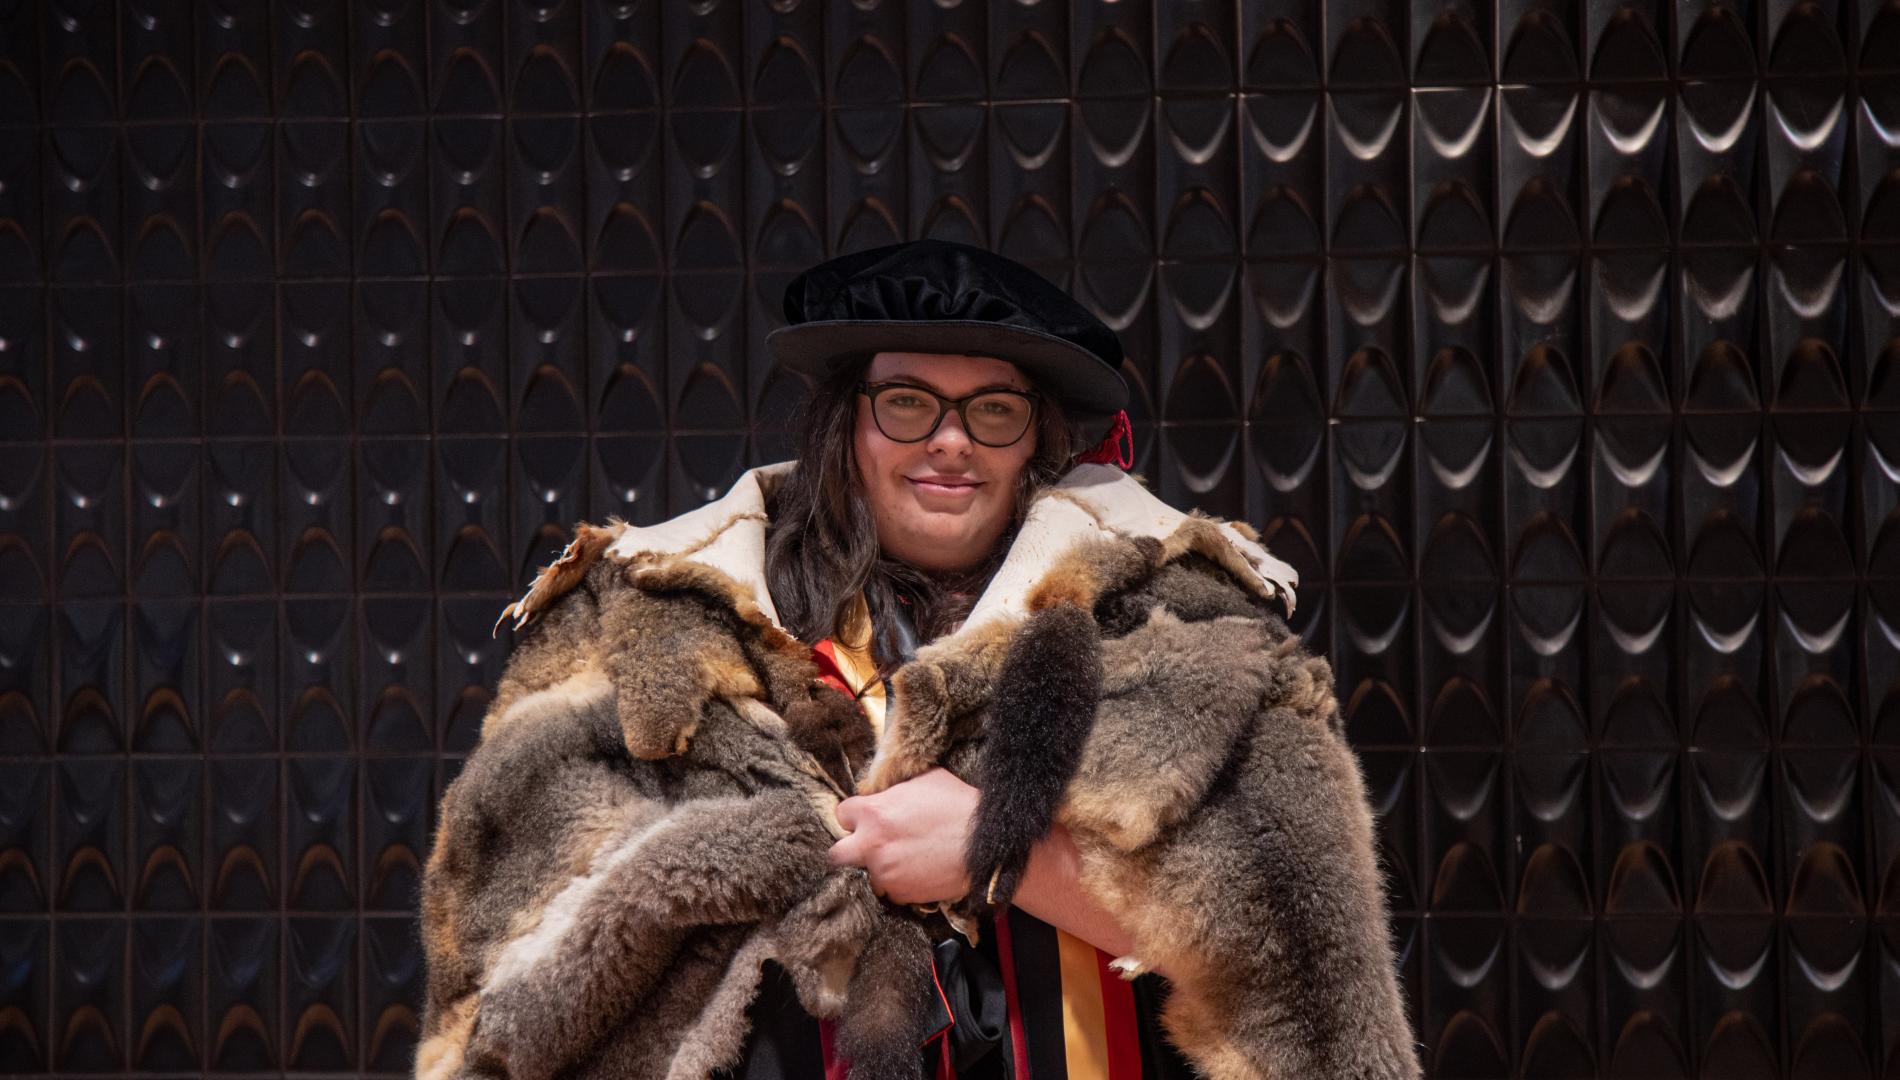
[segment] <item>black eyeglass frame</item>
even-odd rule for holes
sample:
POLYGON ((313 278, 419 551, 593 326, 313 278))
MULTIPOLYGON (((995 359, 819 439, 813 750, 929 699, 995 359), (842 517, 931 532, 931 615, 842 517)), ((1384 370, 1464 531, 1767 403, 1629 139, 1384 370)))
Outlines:
POLYGON ((863 381, 857 385, 857 392, 870 399, 873 422, 884 437, 898 443, 911 444, 928 440, 940 427, 944 417, 952 408, 956 411, 965 433, 975 444, 992 448, 1004 448, 1020 442, 1036 424, 1042 396, 1032 392, 1001 388, 985 389, 953 400, 925 386, 898 380, 872 383, 863 381), (913 439, 901 439, 884 430, 877 413, 877 394, 892 388, 903 388, 919 392, 935 400, 940 410, 925 433, 913 439), (1022 431, 1008 442, 992 443, 979 438, 972 428, 967 415, 967 405, 977 398, 1003 393, 1024 399, 1029 404, 1029 414, 1022 431))

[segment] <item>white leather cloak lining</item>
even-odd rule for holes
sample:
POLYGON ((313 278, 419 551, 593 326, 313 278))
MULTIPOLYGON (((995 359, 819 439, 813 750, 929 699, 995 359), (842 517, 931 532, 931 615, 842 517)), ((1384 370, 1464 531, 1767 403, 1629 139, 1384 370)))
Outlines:
MULTIPOLYGON (((1085 464, 1075 467, 1035 500, 1005 559, 974 606, 960 633, 1001 618, 1020 617, 1031 588, 1062 555, 1078 543, 1105 536, 1168 538, 1188 516, 1154 496, 1139 481, 1111 465, 1085 464)), ((721 571, 749 590, 763 615, 780 625, 765 580, 766 497, 793 469, 795 462, 781 462, 749 470, 719 499, 654 526, 625 528, 606 553, 624 561, 650 561, 671 556, 686 558, 721 571)), ((1221 533, 1254 572, 1256 580, 1244 583, 1264 598, 1283 597, 1289 616, 1293 611, 1298 572, 1229 524, 1221 523, 1221 533)))

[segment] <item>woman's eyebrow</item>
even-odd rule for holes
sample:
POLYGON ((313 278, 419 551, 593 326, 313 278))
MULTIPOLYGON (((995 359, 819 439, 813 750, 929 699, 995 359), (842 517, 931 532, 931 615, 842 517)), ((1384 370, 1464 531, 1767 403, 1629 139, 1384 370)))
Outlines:
POLYGON ((915 385, 931 390, 946 398, 955 398, 996 391, 1009 391, 1017 393, 1030 393, 1027 388, 999 382, 988 383, 972 389, 963 395, 952 395, 945 391, 941 387, 926 379, 918 376, 895 376, 885 382, 897 382, 915 385))

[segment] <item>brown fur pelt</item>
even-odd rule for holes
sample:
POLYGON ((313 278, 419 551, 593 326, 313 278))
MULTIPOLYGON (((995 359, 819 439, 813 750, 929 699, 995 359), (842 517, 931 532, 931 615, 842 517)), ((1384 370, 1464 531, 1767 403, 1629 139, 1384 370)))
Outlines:
POLYGON ((482 740, 445 796, 423 886, 423 934, 429 966, 417 1077, 704 1076, 737 1061, 747 1034, 747 1010, 768 959, 786 968, 807 1011, 839 1019, 839 1039, 855 1051, 854 1076, 917 1077, 924 1014, 888 1007, 930 992, 929 944, 918 924, 875 898, 861 870, 830 870, 825 854, 838 833, 833 809, 868 756, 872 735, 855 702, 817 681, 808 653, 765 620, 729 578, 696 563, 630 564, 605 555, 611 530, 586 529, 511 613, 524 626, 484 722, 482 740))
POLYGON ((983 789, 968 852, 971 892, 961 910, 1007 901, 1030 847, 1055 820, 1067 826, 1081 853, 1083 886, 1129 933, 1135 949, 1114 964, 1127 976, 1158 969, 1174 986, 1161 1019, 1176 1045, 1209 1077, 1277 1080, 1405 1080, 1419 1075, 1417 1052, 1398 989, 1365 783, 1341 729, 1330 666, 1306 652, 1286 623, 1234 582, 1226 548, 1207 519, 1189 518, 1170 539, 1098 541, 1067 554, 1037 585, 1025 620, 980 626, 927 647, 894 677, 895 697, 875 761, 860 790, 876 792, 941 763, 983 789))

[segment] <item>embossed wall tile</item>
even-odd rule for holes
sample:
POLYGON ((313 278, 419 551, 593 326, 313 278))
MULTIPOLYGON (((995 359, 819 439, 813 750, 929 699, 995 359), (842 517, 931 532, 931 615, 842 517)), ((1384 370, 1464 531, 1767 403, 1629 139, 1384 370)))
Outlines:
POLYGON ((1633 3, 1587 3, 1581 6, 1582 26, 1581 43, 1589 76, 1596 82, 1637 82, 1659 80, 1669 75, 1669 51, 1663 43, 1669 37, 1670 5, 1647 0, 1633 3))
POLYGON ((1508 1027, 1510 973, 1513 964, 1503 920, 1492 917, 1457 916, 1430 920, 1423 940, 1427 965, 1424 1016, 1418 1032, 1427 1049, 1420 1057, 1432 1075, 1500 1076, 1510 1073, 1511 1061, 1508 1027))
POLYGON ((207 747, 215 753, 266 752, 279 748, 281 730, 277 708, 279 664, 277 658, 276 604, 268 599, 235 600, 211 599, 205 605, 205 647, 209 663, 205 675, 205 699, 210 704, 207 722, 207 747))
POLYGON ((370 1071, 405 1072, 411 1068, 421 1021, 416 1003, 423 999, 425 973, 422 953, 409 919, 365 918, 361 931, 364 981, 360 1015, 365 1044, 361 1067, 370 1071))
POLYGON ((59 1034, 50 1047, 53 1067, 66 1072, 107 1071, 125 1068, 130 1047, 124 1014, 124 996, 127 980, 124 949, 127 927, 123 921, 73 920, 54 924, 54 997, 52 1029, 59 1034))
POLYGON ((125 274, 127 278, 188 280, 194 275, 197 261, 195 249, 199 228, 197 199, 199 188, 197 130, 188 124, 144 124, 125 128, 124 167, 128 183, 124 186, 125 244, 125 274))
POLYGON ((430 340, 437 345, 432 361, 437 431, 443 434, 497 434, 506 430, 509 412, 507 318, 503 283, 493 278, 468 280, 438 280, 431 285, 434 299, 430 340))
POLYGON ((583 439, 558 436, 541 436, 514 440, 511 481, 515 491, 528 494, 527 498, 516 497, 512 531, 517 547, 512 571, 515 588, 526 588, 536 572, 560 554, 570 536, 571 522, 578 519, 580 506, 585 497, 586 444, 583 439))
POLYGON ((49 303, 53 396, 59 404, 53 418, 53 435, 62 438, 106 439, 124 436, 126 414, 124 356, 120 289, 109 287, 58 288, 48 293, 49 303))
POLYGON ((580 109, 580 5, 511 2, 505 5, 508 73, 505 81, 510 93, 509 109, 513 114, 572 113, 580 109))
MULTIPOLYGON (((43 913, 49 909, 55 880, 49 857, 51 838, 51 763, 43 760, 35 762, 10 761, 0 764, 0 778, 6 781, 0 800, 0 911, 9 916, 43 913)), ((6 922, 9 932, 25 936, 32 922, 6 922)), ((6 984, 15 994, 27 989, 20 980, 6 984)))
POLYGON ((123 683, 126 653, 124 608, 113 601, 88 600, 61 603, 54 608, 53 619, 59 675, 59 721, 54 741, 56 750, 68 753, 104 753, 124 749, 126 714, 123 683))
POLYGON ((427 506, 429 474, 429 448, 426 440, 405 438, 361 442, 353 469, 359 476, 356 547, 363 561, 357 575, 365 591, 427 591, 430 585, 430 539, 427 506))
POLYGON ((206 1017, 207 1043, 203 1052, 208 1069, 219 1072, 267 1070, 277 1066, 276 1031, 280 1030, 279 1003, 283 998, 279 957, 280 918, 217 918, 206 922, 206 1017))
POLYGON ((204 660, 200 644, 200 607, 195 599, 142 601, 133 608, 133 694, 137 704, 132 726, 132 745, 135 750, 174 753, 197 751, 201 744, 202 703, 198 684, 204 660))
POLYGON ((581 75, 588 105, 594 112, 657 106, 659 99, 657 75, 659 60, 654 51, 659 42, 659 6, 643 5, 585 5, 581 33, 585 48, 581 75))
POLYGON ((363 744, 366 749, 409 752, 429 751, 435 746, 433 717, 435 705, 432 665, 428 661, 434 644, 433 625, 434 608, 427 596, 366 599, 361 610, 364 676, 359 687, 362 698, 357 707, 364 724, 363 744))
POLYGON ((135 438, 192 438, 200 432, 199 410, 203 402, 202 367, 204 348, 200 326, 201 292, 190 284, 150 283, 131 286, 126 292, 127 346, 131 353, 127 363, 131 435, 135 438))
POLYGON ((945 102, 982 99, 987 96, 988 5, 910 7, 905 13, 906 56, 909 64, 909 96, 914 100, 945 102))
POLYGON ((992 5, 988 13, 988 34, 989 84, 993 100, 1058 99, 1066 96, 1070 88, 1066 60, 1069 53, 1068 34, 1071 18, 1069 0, 1048 3, 992 5))
POLYGON ((1630 1070, 1664 1076, 1688 1075, 1692 1052, 1685 1012, 1687 951, 1680 918, 1649 917, 1605 921, 1599 925, 1597 948, 1604 954, 1604 1053, 1601 1067, 1607 1076, 1630 1070))
POLYGON ((904 109, 907 61, 903 27, 904 5, 888 1, 869 5, 825 5, 824 88, 836 108, 831 110, 826 154, 830 163, 827 208, 831 229, 831 251, 841 253, 895 242, 907 236, 904 223, 909 220, 904 109))
POLYGON ((414 911, 420 894, 423 862, 428 854, 434 817, 430 775, 435 763, 433 757, 369 758, 359 763, 359 785, 363 808, 363 857, 359 898, 364 909, 414 911))
POLYGON ((279 708, 285 723, 285 750, 320 752, 346 752, 356 748, 358 735, 354 721, 355 681, 360 675, 350 600, 345 596, 311 596, 287 600, 282 607, 281 642, 283 647, 282 692, 279 708))
MULTIPOLYGON (((33 123, 39 116, 44 58, 35 51, 13 48, 0 58, 0 84, 4 84, 5 92, 0 94, 0 117, 7 123, 33 123)), ((0 23, 9 41, 31 40, 37 35, 40 12, 35 6, 17 5, 0 17, 0 23)))
POLYGON ((272 115, 271 73, 273 68, 270 46, 268 10, 236 0, 212 0, 203 7, 198 21, 197 84, 206 117, 267 117, 272 115))
MULTIPOLYGON (((516 224, 511 231, 512 265, 521 273, 574 273, 582 270, 583 170, 582 126, 577 117, 518 117, 510 123, 509 196, 509 221, 516 224)), ((558 96, 569 91, 566 73, 536 75, 542 88, 524 87, 520 92, 558 96)), ((557 63, 546 58, 530 63, 538 71, 557 63)))
POLYGON ((197 572, 201 561, 197 512, 200 453, 196 445, 169 442, 141 445, 134 441, 131 453, 132 515, 130 543, 135 547, 130 568, 132 591, 139 596, 183 598, 201 593, 197 572))
POLYGON ((204 428, 206 435, 268 437, 276 433, 278 414, 276 300, 273 288, 265 282, 246 283, 225 283, 203 290, 204 378, 204 428))
POLYGON ((1496 214, 1492 207, 1491 180, 1494 170, 1495 122, 1490 109, 1492 94, 1488 88, 1414 90, 1412 94, 1412 197, 1414 242, 1421 251, 1489 251, 1495 231, 1496 214))
POLYGON ((985 184, 989 175, 987 111, 979 105, 952 104, 910 109, 907 114, 911 219, 907 224, 907 234, 987 247, 991 244, 987 222, 991 219, 985 184))
POLYGON ((579 277, 553 276, 518 279, 513 286, 510 311, 509 383, 514 392, 513 426, 517 431, 548 434, 584 432, 589 426, 585 404, 590 399, 580 345, 583 326, 583 282, 579 277))
POLYGON ((1595 1011, 1597 952, 1588 920, 1550 917, 1520 920, 1513 945, 1516 958, 1516 980, 1514 1045, 1521 1047, 1519 1060, 1526 1075, 1600 1075, 1595 1011))
POLYGON ((284 0, 281 6, 284 21, 273 34, 276 107, 279 115, 301 117, 343 117, 350 112, 348 45, 348 5, 340 0, 284 0))
MULTIPOLYGON (((422 120, 363 120, 354 125, 351 151, 354 231, 349 247, 358 276, 419 275, 429 270, 433 231, 430 213, 429 126, 422 120)), ((396 58, 379 59, 366 93, 404 97, 411 93, 405 84, 412 76, 396 58)), ((366 112, 372 103, 366 99, 362 105, 366 112)), ((417 313, 426 315, 426 304, 417 313)))
MULTIPOLYGON (((287 442, 283 451, 282 474, 277 506, 285 548, 282 580, 287 591, 295 593, 345 593, 352 587, 354 558, 349 497, 351 479, 347 444, 339 440, 287 442)), ((341 404, 328 388, 312 382, 310 392, 326 407, 341 404)))
POLYGON ((1406 60, 1407 17, 1405 5, 1388 0, 1329 0, 1324 5, 1327 27, 1325 52, 1329 82, 1336 85, 1369 86, 1396 86, 1405 84, 1408 67, 1406 60))
MULTIPOLYGON (((505 167, 505 126, 500 120, 483 116, 448 116, 441 108, 432 122, 429 160, 432 267, 438 275, 463 277, 501 274, 505 271, 507 246, 503 183, 496 173, 505 167)), ((454 61, 441 90, 444 95, 465 93, 479 97, 491 92, 480 61, 465 57, 454 61)))
POLYGON ((1331 250, 1346 253, 1399 253, 1406 249, 1411 208, 1409 183, 1408 96, 1399 92, 1339 92, 1329 93, 1328 138, 1325 159, 1328 177, 1327 238, 1331 250))
POLYGON ((351 92, 355 115, 361 117, 414 116, 426 111, 428 5, 407 0, 376 0, 351 13, 350 30, 351 92))
POLYGON ((293 180, 278 191, 277 225, 282 277, 289 279, 339 276, 348 273, 351 263, 349 249, 354 230, 350 215, 351 206, 347 124, 336 121, 304 121, 279 124, 277 173, 293 180))
POLYGON ((55 910, 89 912, 124 910, 128 885, 126 820, 123 802, 125 775, 123 761, 68 759, 57 767, 54 803, 54 872, 57 884, 53 896, 55 910))
MULTIPOLYGON (((234 281, 269 280, 275 265, 276 235, 272 209, 278 187, 274 166, 272 126, 251 121, 207 122, 202 130, 200 178, 200 218, 203 230, 204 275, 207 280, 234 281)), ((234 60, 223 64, 219 78, 249 82, 245 65, 234 60)))
MULTIPOLYGON (((209 876, 207 904, 210 911, 270 911, 282 904, 279 765, 275 759, 225 756, 214 759, 209 766, 209 803, 211 810, 206 866, 209 876)), ((233 977, 244 974, 254 958, 230 956, 233 977)), ((210 923, 215 964, 218 940, 229 938, 219 932, 219 920, 210 923)), ((248 938, 251 934, 233 925, 232 932, 248 938)))
POLYGON ((12 444, 0 469, 0 531, 9 541, 0 551, 0 591, 10 600, 43 603, 49 595, 53 566, 50 551, 51 501, 48 466, 50 455, 42 444, 12 444))
POLYGON ((506 592, 512 577, 508 568, 507 461, 508 448, 502 440, 479 437, 441 437, 436 440, 433 486, 435 492, 434 553, 431 578, 443 589, 460 592, 483 590, 506 592))
POLYGON ((352 1070, 360 1067, 357 1061, 355 940, 357 931, 356 919, 289 918, 285 923, 285 957, 287 981, 284 1005, 285 1018, 281 1059, 289 1069, 320 1071, 352 1070))
POLYGON ((137 877, 129 883, 132 905, 138 911, 198 911, 204 895, 204 870, 202 862, 203 782, 199 761, 167 758, 133 761, 131 787, 133 792, 131 870, 137 877))
POLYGON ((0 985, 0 1001, 5 1001, 10 1021, 0 1028, 0 1064, 12 1071, 23 1072, 46 1068, 50 1060, 51 1022, 50 984, 52 967, 49 945, 50 923, 42 919, 7 923, 8 932, 0 937, 0 957, 5 958, 8 977, 0 985))
POLYGON ((502 54, 506 9, 504 4, 466 4, 448 0, 430 0, 427 22, 429 35, 429 84, 435 113, 499 114, 504 108, 502 54))
MULTIPOLYGON (((117 131, 100 123, 112 119, 117 107, 109 12, 103 55, 80 53, 63 61, 47 90, 48 117, 58 125, 49 129, 43 158, 44 246, 51 279, 62 282, 111 282, 122 275, 120 147, 117 131)), ((56 35, 76 47, 79 38, 88 34, 87 23, 74 19, 75 31, 56 35)), ((96 14, 88 22, 100 22, 96 14)))
POLYGON ((46 86, 42 87, 48 115, 68 124, 102 124, 118 115, 114 98, 118 92, 118 23, 110 10, 66 0, 48 5, 40 20, 46 41, 43 70, 46 86))
POLYGON ((131 929, 131 1011, 128 1017, 128 1031, 135 1032, 130 1049, 130 1064, 134 1069, 154 1071, 189 1071, 199 1067, 204 1018, 203 973, 203 929, 201 921, 188 917, 134 919, 131 929))
POLYGON ((727 371, 713 362, 702 362, 691 369, 675 403, 673 417, 674 445, 667 457, 670 467, 667 484, 669 506, 674 513, 684 507, 702 504, 728 487, 743 465, 744 444, 743 393, 727 371))
POLYGON ((439 735, 440 745, 446 753, 464 753, 475 745, 483 715, 506 660, 513 636, 507 626, 496 627, 496 614, 507 601, 505 596, 491 599, 445 598, 439 604, 439 621, 436 632, 440 647, 436 648, 439 735))
POLYGON ((665 452, 665 392, 660 388, 665 372, 665 326, 658 306, 666 292, 657 275, 628 278, 595 278, 587 303, 587 347, 591 356, 587 373, 593 393, 588 409, 598 433, 593 446, 593 518, 618 512, 626 520, 648 526, 662 516, 665 505, 665 472, 660 468, 665 452))

